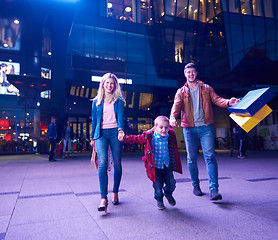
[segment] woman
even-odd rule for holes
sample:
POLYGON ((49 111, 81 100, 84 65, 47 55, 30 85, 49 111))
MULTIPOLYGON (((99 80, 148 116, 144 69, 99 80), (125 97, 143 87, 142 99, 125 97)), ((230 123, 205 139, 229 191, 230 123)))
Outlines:
POLYGON ((118 80, 114 74, 106 73, 102 78, 101 82, 100 82, 97 96, 93 99, 92 108, 92 118, 91 141, 91 146, 96 145, 99 163, 99 171, 98 169, 101 197, 101 201, 97 211, 104 211, 106 212, 108 204, 107 196, 108 192, 108 177, 107 173, 108 161, 108 145, 111 148, 114 168, 114 181, 112 202, 115 206, 119 204, 118 192, 122 173, 121 159, 122 147, 122 143, 118 139, 124 136, 123 127, 124 129, 124 109, 125 101, 122 95, 118 80))
POLYGON ((69 156, 71 148, 71 141, 73 138, 73 130, 71 126, 70 125, 70 121, 67 121, 67 126, 64 127, 63 132, 63 140, 62 138, 64 146, 63 147, 63 159, 65 159, 65 158, 66 148, 67 150, 67 157, 69 160, 69 156))

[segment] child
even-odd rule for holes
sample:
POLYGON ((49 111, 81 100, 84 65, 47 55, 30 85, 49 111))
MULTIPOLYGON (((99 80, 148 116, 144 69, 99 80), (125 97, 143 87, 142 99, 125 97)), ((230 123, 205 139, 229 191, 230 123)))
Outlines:
POLYGON ((144 161, 148 178, 153 182, 154 193, 154 197, 157 201, 157 208, 160 210, 166 209, 163 203, 163 196, 165 195, 170 205, 174 206, 176 202, 172 195, 173 191, 174 191, 176 182, 173 175, 173 170, 182 174, 182 168, 175 134, 173 130, 169 125, 169 119, 165 116, 158 116, 154 122, 154 128, 150 130, 138 135, 125 135, 122 140, 127 143, 136 143, 145 145, 144 151, 145 155, 141 158, 144 161))

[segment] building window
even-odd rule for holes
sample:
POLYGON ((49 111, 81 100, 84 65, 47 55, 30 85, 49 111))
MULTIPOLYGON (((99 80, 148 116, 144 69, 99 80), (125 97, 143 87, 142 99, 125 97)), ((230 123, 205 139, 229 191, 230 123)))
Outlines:
POLYGON ((262 9, 262 4, 261 0, 252 0, 253 15, 258 16, 263 16, 262 9))
POLYGON ((151 118, 138 118, 138 131, 139 133, 143 133, 143 131, 146 131, 152 128, 153 124, 153 122, 151 118))
POLYGON ((19 20, 13 20, 2 18, 0 18, 0 49, 11 50, 20 50, 21 26, 19 20))
POLYGON ((177 3, 177 11, 176 16, 179 17, 183 18, 187 18, 188 2, 187 0, 179 0, 177 3))
POLYGON ((115 44, 115 31, 113 30, 101 28, 97 28, 96 26, 95 31, 95 57, 98 58, 109 60, 115 60, 116 49, 115 44))
POLYGON ((94 99, 92 98, 96 97, 97 93, 98 90, 96 89, 92 89, 91 93, 91 97, 89 98, 94 99))
POLYGON ((86 89, 85 98, 88 98, 89 96, 89 90, 91 89, 88 88, 86 89))
POLYGON ((76 87, 75 86, 71 86, 70 93, 70 95, 75 96, 75 91, 76 87))
POLYGON ((107 17, 111 17, 111 18, 123 20, 128 21, 133 21, 133 16, 135 12, 135 6, 136 2, 131 0, 108 0, 107 3, 107 17))
POLYGON ((265 17, 268 17, 273 18, 273 4, 272 0, 266 0, 262 1, 264 2, 264 11, 265 17))
POLYGON ((165 15, 174 16, 175 16, 175 11, 176 1, 174 0, 165 0, 165 15))
POLYGON ((188 18, 194 20, 198 20, 198 1, 192 0, 189 1, 188 12, 188 18))
POLYGON ((182 63, 183 63, 184 55, 184 48, 183 44, 184 40, 184 33, 185 32, 176 30, 175 33, 175 62, 182 63))
POLYGON ((239 0, 229 0, 229 12, 238 13, 239 13, 239 0))
POLYGON ((139 109, 146 110, 150 110, 150 106, 153 100, 153 94, 149 93, 140 93, 139 105, 139 109))
MULTIPOLYGON (((137 22, 140 23, 148 24, 152 24, 153 20, 152 13, 152 6, 150 2, 150 0, 140 0, 140 8, 139 15, 137 17, 137 22)), ((156 4, 157 4, 157 7, 161 8, 160 5, 161 2, 158 1, 156 4)), ((158 11, 158 9, 155 10, 158 11)))
POLYGON ((252 15, 251 4, 251 0, 242 0, 240 1, 241 3, 241 14, 246 15, 252 15))

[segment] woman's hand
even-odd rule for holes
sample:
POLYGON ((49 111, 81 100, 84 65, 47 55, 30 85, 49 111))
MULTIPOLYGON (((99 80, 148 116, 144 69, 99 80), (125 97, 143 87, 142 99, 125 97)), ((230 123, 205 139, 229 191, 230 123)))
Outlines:
POLYGON ((118 139, 119 141, 123 141, 124 133, 125 132, 120 130, 118 133, 118 139))
POLYGON ((92 148, 93 147, 95 146, 95 141, 91 139, 91 140, 90 144, 92 148))

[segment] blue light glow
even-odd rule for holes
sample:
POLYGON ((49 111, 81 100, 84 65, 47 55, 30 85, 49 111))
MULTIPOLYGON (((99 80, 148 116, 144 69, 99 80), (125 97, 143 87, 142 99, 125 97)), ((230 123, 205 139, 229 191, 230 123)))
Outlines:
POLYGON ((75 3, 79 1, 80 0, 55 0, 58 2, 71 2, 75 3))

